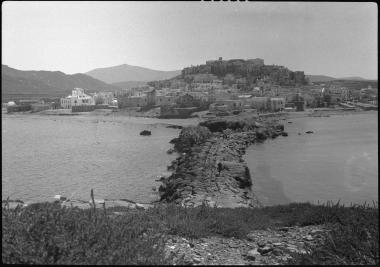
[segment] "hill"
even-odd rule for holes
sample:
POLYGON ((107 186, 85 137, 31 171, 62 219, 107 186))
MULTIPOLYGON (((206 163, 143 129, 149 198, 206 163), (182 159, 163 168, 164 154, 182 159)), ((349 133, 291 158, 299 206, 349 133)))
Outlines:
POLYGON ((362 81, 368 81, 368 79, 365 79, 361 77, 355 76, 351 76, 353 77, 349 77, 337 78, 340 80, 347 80, 362 81))
POLYGON ((120 82, 112 83, 112 85, 113 85, 120 88, 125 89, 129 89, 135 87, 144 86, 148 83, 144 81, 126 81, 124 82, 120 82))
POLYGON ((310 82, 327 82, 335 80, 337 78, 329 77, 331 76, 319 75, 306 75, 306 78, 308 78, 310 82))
POLYGON ((11 100, 28 99, 53 98, 67 96, 76 87, 84 88, 86 92, 113 91, 117 91, 121 89, 116 86, 107 84, 84 74, 78 74, 68 75, 59 71, 23 71, 12 68, 6 65, 2 65, 2 102, 6 102, 11 100))
POLYGON ((344 77, 340 78, 336 78, 324 75, 306 75, 310 82, 329 82, 337 80, 343 81, 375 81, 363 78, 358 76, 344 77))
POLYGON ((146 68, 124 64, 122 65, 104 68, 98 68, 85 73, 86 74, 94 78, 102 81, 108 83, 116 83, 132 81, 145 82, 156 80, 160 80, 169 79, 180 74, 181 72, 180 70, 170 71, 162 71, 146 68))

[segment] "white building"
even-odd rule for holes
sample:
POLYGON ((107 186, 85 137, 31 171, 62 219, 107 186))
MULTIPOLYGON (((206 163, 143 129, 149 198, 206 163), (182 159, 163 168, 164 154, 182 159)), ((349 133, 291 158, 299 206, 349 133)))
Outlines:
POLYGON ((96 105, 95 104, 94 98, 84 93, 84 90, 80 88, 74 88, 74 90, 72 90, 72 94, 68 96, 65 98, 61 98, 61 107, 65 109, 70 109, 74 106, 92 105, 96 105))

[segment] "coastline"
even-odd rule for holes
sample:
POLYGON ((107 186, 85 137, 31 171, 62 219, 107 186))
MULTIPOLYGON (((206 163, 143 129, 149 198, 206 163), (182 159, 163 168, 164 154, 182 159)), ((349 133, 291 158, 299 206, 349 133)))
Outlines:
MULTIPOLYGON (((272 118, 260 119, 250 116, 246 116, 242 119, 236 116, 232 116, 226 119, 219 119, 216 121, 204 121, 199 123, 207 126, 211 128, 221 121, 232 123, 221 132, 217 131, 209 134, 210 139, 198 146, 178 149, 185 140, 183 140, 175 145, 177 153, 190 152, 183 154, 167 167, 173 171, 169 177, 161 180, 162 184, 160 188, 161 200, 159 203, 168 202, 177 199, 175 203, 180 203, 179 199, 183 200, 181 205, 190 206, 198 206, 206 201, 210 205, 214 205, 218 207, 257 207, 261 204, 256 198, 251 189, 252 181, 249 170, 242 158, 247 147, 254 142, 260 142, 270 137, 274 138, 283 133, 283 126, 277 126, 278 117, 282 117, 282 114, 276 114, 272 118), (191 165, 194 160, 199 162, 188 169, 175 168, 183 163, 191 165), (173 185, 176 186, 175 192, 169 193, 173 185), (209 175, 208 179, 198 180, 206 175, 209 175), (182 179, 177 177, 185 178, 186 182, 181 183, 182 179), (214 188, 208 191, 207 187, 214 188), (181 195, 177 198, 177 193, 181 195), (204 152, 199 153, 200 149, 204 152)), ((97 201, 107 207, 111 207, 148 208, 157 203, 137 203, 133 201, 124 199, 102 199, 97 201)), ((60 202, 62 206, 83 208, 83 210, 92 207, 89 201, 66 198, 60 202)), ((10 200, 11 206, 16 207, 18 203, 26 206, 34 203, 27 203, 10 200)), ((165 127, 173 128, 172 124, 165 127)))
MULTIPOLYGON (((167 167, 173 171, 173 174, 161 181, 164 185, 177 183, 174 178, 176 170, 179 164, 188 161, 201 161, 205 157, 208 161, 210 173, 214 180, 218 177, 215 169, 220 161, 222 165, 221 178, 223 179, 235 177, 239 177, 248 184, 253 183, 249 173, 251 172, 242 158, 246 148, 255 142, 261 141, 257 137, 257 131, 262 132, 263 140, 273 136, 274 138, 281 134, 280 128, 272 128, 281 121, 293 119, 309 117, 313 113, 311 109, 303 112, 296 112, 264 114, 259 117, 246 114, 235 116, 230 116, 217 118, 216 121, 228 121, 252 119, 258 123, 259 127, 251 131, 244 131, 240 129, 237 131, 228 133, 227 136, 222 137, 222 132, 214 132, 212 139, 207 142, 204 147, 200 146, 195 146, 189 155, 180 155, 181 151, 176 151, 180 156, 167 167), (223 157, 230 158, 232 163, 228 162, 223 162, 223 157), (203 155, 199 156, 199 150, 203 150, 203 155)), ((236 178, 226 183, 227 187, 225 191, 231 200, 226 200, 221 197, 214 196, 208 192, 192 194, 191 184, 182 184, 178 189, 182 200, 187 199, 183 202, 177 200, 176 203, 182 203, 181 205, 197 206, 205 202, 211 205, 224 206, 223 202, 236 203, 232 206, 261 206, 260 202, 255 195, 246 188, 239 188, 239 180, 236 184, 236 178)), ((330 115, 350 115, 374 113, 378 111, 319 110, 318 112, 323 112, 330 115)), ((136 205, 136 202, 122 199, 104 199, 108 207, 111 206, 131 207, 136 205)), ((73 199, 62 203, 67 206, 77 206, 83 208, 89 208, 90 206, 88 201, 73 199)), ((198 168, 198 170, 178 170, 180 174, 179 176, 183 176, 181 172, 185 172, 186 176, 199 178, 199 176, 204 174, 199 170, 200 166, 190 168, 198 168)), ((155 124, 161 124, 165 127, 172 128, 176 123, 171 124, 167 122, 172 120, 158 119, 159 121, 155 124)), ((108 116, 110 112, 89 112, 82 115, 88 116, 95 115, 108 116)), ((203 124, 216 119, 204 120, 199 119, 199 125, 203 124)), ((148 207, 154 203, 137 203, 148 207)), ((199 182, 195 187, 198 190, 202 187, 199 182)), ((165 194, 165 190, 163 186, 161 189, 161 195, 165 194)), ((34 113, 29 113, 31 114, 44 116, 46 114, 34 113)), ((173 201, 170 198, 164 197, 165 201, 173 201)), ((30 204, 39 202, 27 202, 30 204)), ((178 129, 183 128, 180 125, 178 129)))
POLYGON ((172 175, 162 180, 162 184, 159 189, 161 196, 161 202, 172 202, 187 207, 196 207, 205 203, 214 207, 259 207, 263 206, 252 191, 253 181, 248 168, 242 157, 245 153, 245 149, 250 145, 256 142, 262 142, 268 138, 275 138, 280 135, 287 136, 283 126, 275 120, 261 120, 256 117, 241 118, 233 117, 202 122, 196 127, 182 129, 180 137, 173 141, 177 152, 182 153, 168 168, 174 171, 172 175))
MULTIPOLYGON (((238 131, 230 136, 231 140, 227 138, 222 138, 218 132, 211 142, 207 143, 208 150, 212 149, 215 151, 210 154, 206 151, 206 147, 203 148, 207 154, 210 162, 214 162, 214 166, 210 169, 216 179, 215 164, 219 164, 216 161, 225 156, 232 157, 233 167, 237 173, 232 175, 236 177, 242 177, 243 180, 252 180, 244 173, 249 173, 250 171, 245 162, 241 159, 245 152, 245 149, 252 143, 257 141, 254 132, 246 134, 241 130, 238 131), (226 149, 230 151, 222 151, 226 149)), ((277 124, 282 121, 299 118, 310 117, 311 112, 308 110, 303 112, 276 113, 270 114, 263 114, 258 118, 254 116, 246 114, 237 116, 220 117, 217 120, 233 121, 239 118, 243 120, 249 118, 257 121, 258 123, 277 124)), ((259 202, 251 192, 240 188, 232 179, 232 186, 230 182, 227 182, 227 190, 236 204, 239 200, 241 206, 249 205, 258 206, 259 202), (253 199, 253 204, 247 204, 246 197, 244 194, 248 196, 248 199, 253 199), (232 189, 236 193, 232 194, 230 187, 232 187, 232 189)), ((184 202, 186 202, 199 204, 205 201, 210 204, 214 205, 214 202, 224 202, 217 199, 219 197, 211 196, 210 198, 209 194, 205 197, 193 199, 189 186, 182 194, 186 195, 191 198, 184 202)), ((129 206, 137 202, 129 201, 125 201, 118 199, 113 200, 105 200, 110 206, 114 206, 116 202, 121 206, 129 206)), ((171 128, 177 124, 177 120, 174 120, 172 125, 171 120, 157 119, 156 124, 162 124, 163 127, 171 128)), ((378 111, 341 111, 335 115, 362 114, 374 113, 378 111)), ((88 208, 88 201, 78 200, 71 200, 72 204, 75 206, 88 208)), ((171 164, 168 168, 174 171, 180 158, 180 161, 188 161, 185 157, 179 157, 176 161, 171 164)), ((191 160, 200 160, 197 150, 200 147, 197 147, 188 158, 191 160)), ((178 124, 183 126, 190 125, 199 122, 200 124, 211 120, 200 120, 188 119, 183 121, 191 120, 192 124, 182 123, 178 124)), ((230 176, 229 164, 228 161, 221 172, 222 176, 225 175, 230 176)), ((109 113, 97 112, 96 113, 90 112, 82 115, 88 116, 97 115, 109 117, 109 113)), ((195 177, 202 172, 195 171, 195 177)), ((328 112, 333 115, 331 109, 323 112, 328 112)), ((152 203, 141 203, 139 204, 147 205, 152 203)), ((39 115, 38 113, 30 113, 32 114, 39 115)), ((271 137, 268 134, 265 138, 271 137)), ((201 188, 198 184, 196 187, 201 188)), ((174 152, 172 148, 170 152, 174 152)), ((169 181, 168 177, 165 181, 169 181)), ((111 115, 115 114, 113 111, 111 115)), ((160 192, 163 194, 164 190, 160 192)))
MULTIPOLYGON (((167 196, 179 195, 179 202, 169 198, 155 203, 138 203, 125 199, 93 199, 89 201, 60 198, 52 203, 36 203, 32 205, 26 205, 21 201, 2 201, 3 215, 4 245, 3 262, 31 261, 31 255, 34 263, 67 263, 71 264, 101 262, 119 250, 123 256, 117 263, 126 264, 131 262, 125 260, 125 248, 135 248, 133 255, 140 253, 144 263, 151 254, 143 254, 150 249, 158 249, 157 257, 150 262, 155 265, 160 263, 182 265, 213 264, 241 264, 248 265, 301 264, 314 261, 314 264, 336 264, 365 262, 371 264, 376 263, 378 258, 378 235, 378 207, 360 206, 345 207, 338 204, 325 204, 296 203, 262 208, 255 195, 240 194, 233 191, 247 192, 248 182, 253 180, 241 158, 250 144, 286 134, 279 121, 286 120, 283 113, 264 118, 242 118, 232 117, 202 122, 197 126, 183 127, 179 136, 173 140, 177 153, 182 153, 172 166, 178 173, 191 176, 193 168, 176 168, 182 159, 190 163, 195 159, 201 160, 202 149, 212 157, 222 157, 222 168, 218 176, 219 182, 236 183, 226 191, 216 192, 216 196, 210 196, 199 190, 196 198, 186 200, 180 189, 184 187, 184 180, 178 179, 174 171, 172 179, 164 179, 165 183, 179 186, 171 192, 167 196), (19 253, 13 249, 25 245, 42 249, 47 257, 42 257, 27 249, 19 253), (59 258, 49 257, 51 250, 60 251, 59 258), (99 250, 92 240, 97 240, 104 249, 99 250), (346 249, 345 244, 355 244, 355 249, 346 249), (193 134, 186 133, 187 129, 198 128, 193 134), (204 130, 202 134, 197 133, 200 127, 204 130), (356 247, 363 248, 358 253, 356 247), (30 243, 31 237, 37 237, 30 243), (320 258, 321 253, 327 257, 320 258), (53 246, 47 247, 47 243, 53 246)), ((204 169, 213 172, 218 168, 218 163, 209 161, 204 169)), ((196 179, 188 179, 189 183, 197 186, 205 180, 200 176, 196 179)), ((115 264, 113 257, 106 264, 115 264)))

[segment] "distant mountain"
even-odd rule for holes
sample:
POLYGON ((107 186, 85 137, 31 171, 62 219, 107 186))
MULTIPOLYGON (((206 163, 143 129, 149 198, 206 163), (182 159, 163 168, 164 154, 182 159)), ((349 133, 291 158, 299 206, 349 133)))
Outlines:
POLYGON ((146 68, 124 64, 122 65, 104 68, 98 68, 85 73, 86 74, 96 79, 103 81, 107 83, 117 83, 131 81, 142 81, 146 82, 156 80, 162 80, 169 79, 180 74, 181 72, 180 70, 170 71, 162 71, 146 68))
POLYGON ((329 77, 331 76, 319 75, 306 75, 306 78, 308 78, 310 82, 327 82, 335 80, 337 78, 329 77))
POLYGON ((120 82, 112 83, 112 85, 116 86, 123 89, 129 89, 135 87, 143 86, 147 85, 147 82, 143 81, 126 81, 124 82, 120 82))
POLYGON ((348 77, 338 78, 336 79, 343 80, 349 80, 358 81, 362 81, 369 80, 358 76, 351 76, 353 77, 348 77))
POLYGON ((11 68, 6 65, 2 65, 2 91, 1 89, 2 102, 6 102, 11 100, 28 99, 51 98, 68 96, 75 87, 79 87, 85 89, 85 92, 113 91, 114 92, 121 89, 113 85, 110 85, 84 74, 78 74, 68 75, 59 71, 23 71, 11 68))
POLYGON ((340 78, 336 78, 328 76, 322 75, 306 75, 307 79, 308 77, 311 82, 328 82, 336 80, 354 81, 375 81, 363 78, 358 76, 344 77, 340 78))

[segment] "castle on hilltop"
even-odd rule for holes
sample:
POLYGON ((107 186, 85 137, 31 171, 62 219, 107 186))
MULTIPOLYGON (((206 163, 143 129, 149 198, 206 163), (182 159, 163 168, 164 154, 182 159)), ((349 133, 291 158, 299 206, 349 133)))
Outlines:
POLYGON ((259 58, 245 60, 243 59, 235 59, 225 60, 221 57, 217 60, 209 60, 204 64, 196 66, 187 67, 182 70, 182 78, 200 74, 211 74, 220 77, 224 77, 227 75, 231 75, 238 79, 244 78, 250 83, 255 83, 260 80, 269 80, 275 84, 282 85, 302 85, 307 83, 304 72, 302 71, 291 71, 283 66, 271 65, 265 65, 263 59, 259 58))

